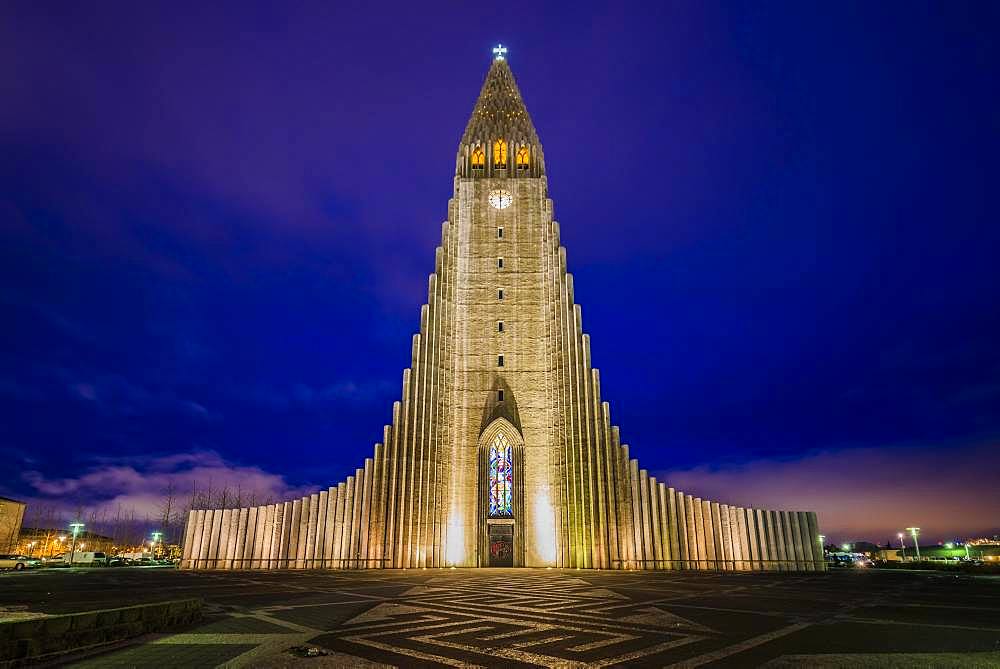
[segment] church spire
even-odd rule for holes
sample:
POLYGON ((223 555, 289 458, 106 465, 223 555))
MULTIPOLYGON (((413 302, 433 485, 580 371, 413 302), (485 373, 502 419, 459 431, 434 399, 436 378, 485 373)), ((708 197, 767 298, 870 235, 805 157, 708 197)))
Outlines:
POLYGON ((462 137, 459 152, 458 173, 463 176, 540 176, 545 173, 540 142, 506 58, 507 48, 499 45, 493 49, 494 58, 462 137))

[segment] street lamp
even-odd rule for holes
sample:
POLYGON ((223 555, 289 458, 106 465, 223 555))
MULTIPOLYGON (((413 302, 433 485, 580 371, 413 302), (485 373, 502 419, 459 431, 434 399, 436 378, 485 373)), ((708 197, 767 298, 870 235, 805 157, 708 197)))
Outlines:
POLYGON ((842 546, 844 552, 850 552, 850 544, 845 543, 842 546))
POLYGON ((897 535, 900 541, 901 551, 901 559, 905 562, 905 549, 904 536, 901 532, 897 535))
POLYGON ((919 560, 920 558, 919 546, 917 538, 919 533, 920 529, 919 527, 910 527, 905 529, 910 532, 914 540, 916 556, 916 559, 919 560))
POLYGON ((156 557, 156 546, 161 540, 163 533, 159 531, 155 531, 151 533, 152 539, 150 543, 154 559, 156 557))
POLYGON ((72 566, 74 557, 77 537, 80 532, 85 525, 84 523, 78 522, 74 522, 69 525, 72 532, 72 542, 70 552, 69 566, 72 566))
POLYGON ((36 543, 37 542, 33 541, 27 544, 28 549, 28 553, 27 557, 30 558, 34 547, 36 543))

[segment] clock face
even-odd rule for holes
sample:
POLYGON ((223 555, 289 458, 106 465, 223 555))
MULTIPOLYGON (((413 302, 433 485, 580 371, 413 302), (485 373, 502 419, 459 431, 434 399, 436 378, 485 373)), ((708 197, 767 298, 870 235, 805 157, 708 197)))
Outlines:
POLYGON ((511 205, 512 201, 512 196, 510 192, 502 189, 491 190, 488 200, 491 206, 499 210, 505 209, 511 205))

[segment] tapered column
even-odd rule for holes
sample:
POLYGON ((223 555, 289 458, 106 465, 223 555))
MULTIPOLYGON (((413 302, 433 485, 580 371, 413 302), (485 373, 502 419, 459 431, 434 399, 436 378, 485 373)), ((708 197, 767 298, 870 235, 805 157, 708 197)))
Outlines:
POLYGON ((236 533, 234 551, 230 564, 230 569, 245 569, 244 555, 248 528, 249 512, 249 508, 241 508, 236 519, 236 533))
POLYGON ((334 540, 336 524, 337 498, 338 487, 332 486, 327 489, 327 499, 326 522, 324 530, 323 549, 323 560, 322 567, 326 569, 335 568, 339 565, 333 559, 336 557, 334 553, 334 540))
POLYGON ((205 524, 206 510, 197 510, 195 513, 195 527, 192 539, 191 563, 191 567, 197 569, 204 568, 203 558, 204 554, 204 547, 203 540, 205 533, 205 524))
POLYGON ((372 457, 365 460, 364 473, 364 482, 359 519, 360 528, 358 546, 358 556, 360 559, 359 567, 364 568, 370 568, 368 561, 368 543, 370 524, 371 492, 374 466, 372 457))
POLYGON ((344 528, 344 516, 348 491, 348 481, 338 483, 337 490, 337 504, 335 514, 334 543, 332 557, 335 561, 332 566, 338 569, 342 569, 346 566, 343 560, 344 554, 343 544, 344 528))

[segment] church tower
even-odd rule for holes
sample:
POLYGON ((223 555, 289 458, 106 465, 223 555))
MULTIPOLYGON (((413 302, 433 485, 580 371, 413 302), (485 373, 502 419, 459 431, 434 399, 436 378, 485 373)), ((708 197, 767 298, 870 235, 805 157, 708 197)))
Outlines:
POLYGON ((815 513, 737 507, 693 497, 658 481, 631 459, 601 395, 599 371, 591 365, 590 347, 548 195, 544 152, 502 48, 498 48, 457 149, 454 189, 428 285, 428 303, 421 308, 419 333, 413 336, 411 366, 403 371, 401 396, 370 458, 342 483, 299 499, 252 508, 191 510, 186 528, 182 566, 189 568, 388 568, 534 566, 622 569, 813 570, 824 569, 815 513))

